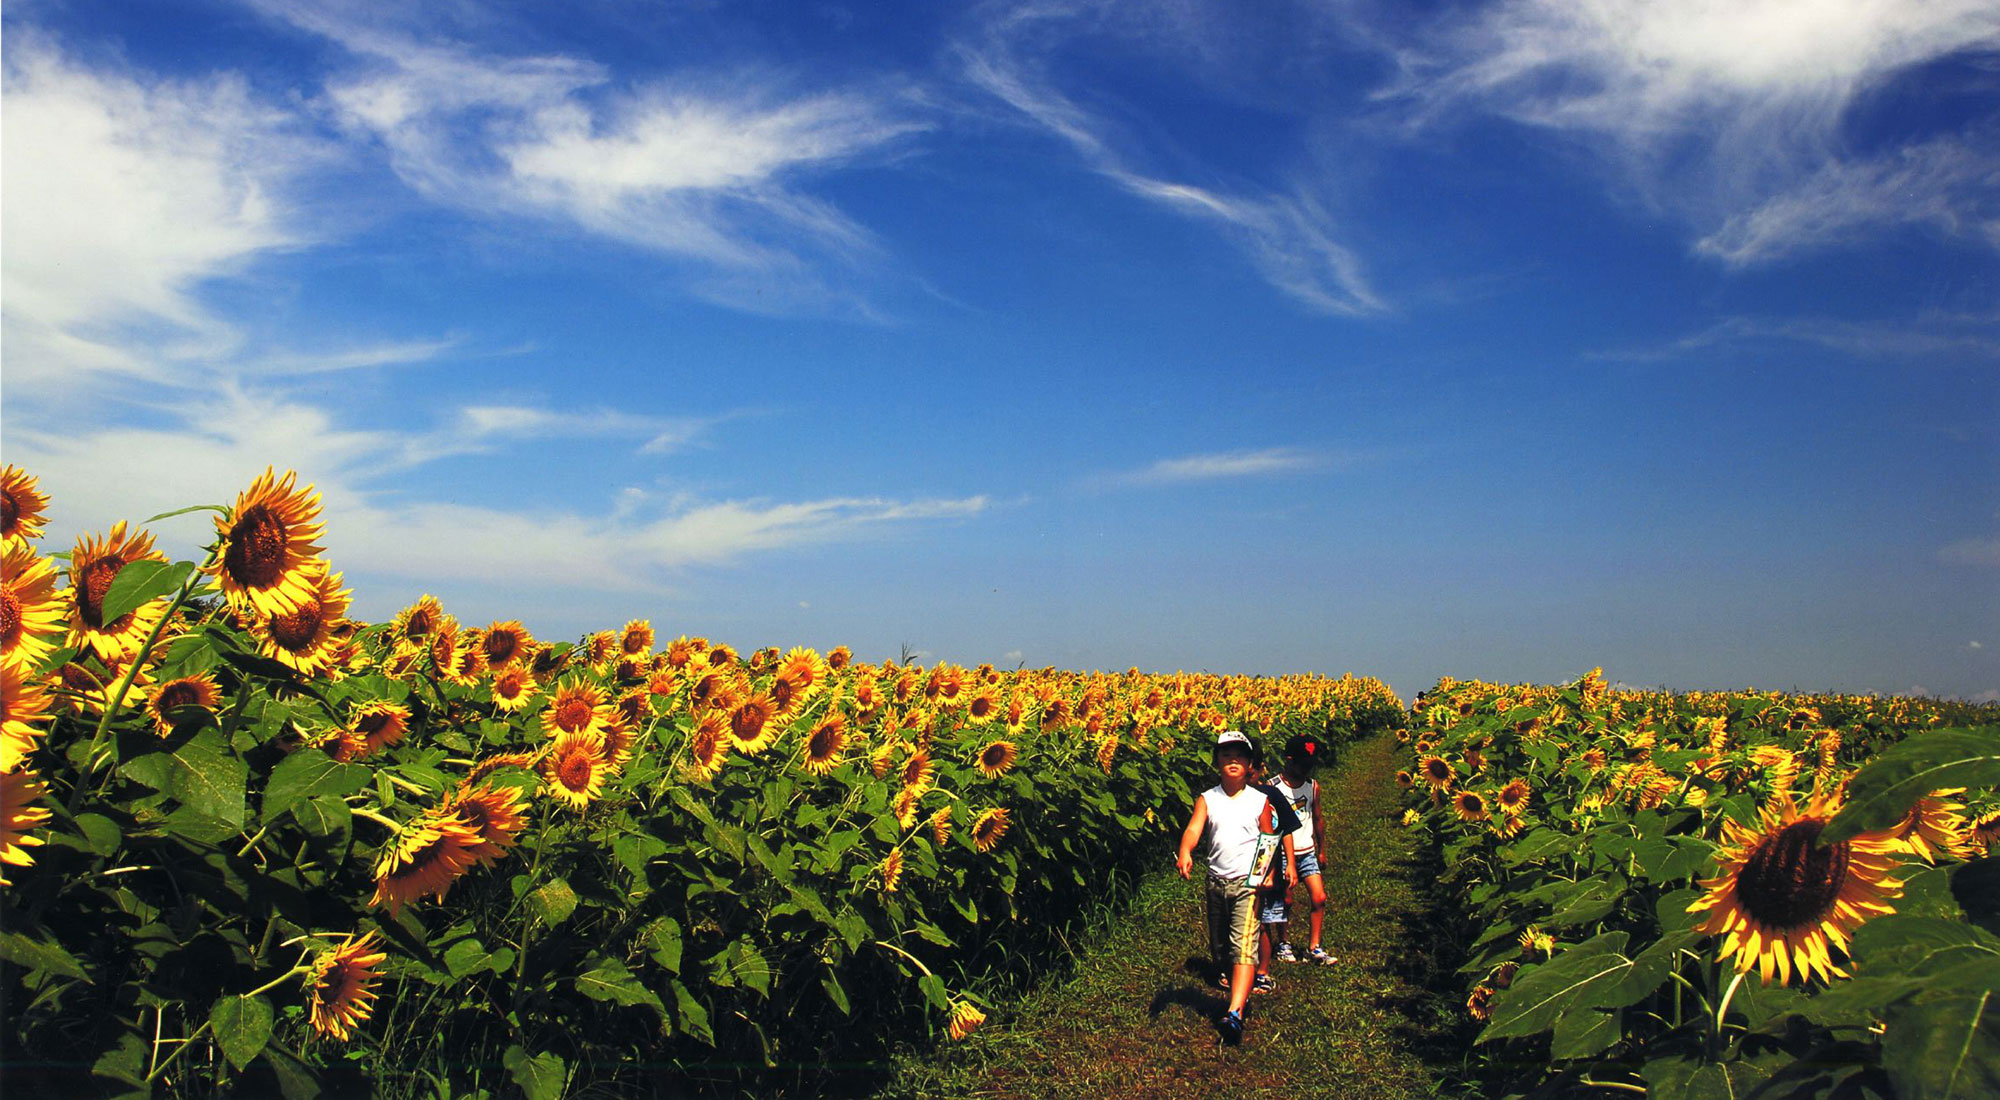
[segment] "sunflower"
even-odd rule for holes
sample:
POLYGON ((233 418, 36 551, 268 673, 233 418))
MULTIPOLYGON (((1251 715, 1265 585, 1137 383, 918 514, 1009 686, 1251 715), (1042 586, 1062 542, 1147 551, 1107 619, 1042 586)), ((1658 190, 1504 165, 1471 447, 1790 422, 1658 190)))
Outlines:
POLYGON ((927 789, 923 787, 904 787, 899 791, 892 804, 893 812, 899 828, 908 829, 914 825, 921 800, 927 789))
POLYGON ((894 758, 901 744, 899 740, 892 739, 883 741, 870 752, 870 767, 875 778, 883 778, 893 764, 894 758))
POLYGON ((1935 864, 1941 855, 1963 860, 1973 857, 1974 851, 1962 813, 1966 807, 1951 797, 1965 793, 1963 788, 1934 791, 1918 799, 1899 822, 1886 831, 1886 835, 1903 849, 1929 863, 1935 864))
POLYGON ((165 562, 166 558, 154 549, 152 535, 142 532, 128 538, 124 521, 119 521, 103 539, 90 536, 79 537, 72 552, 69 573, 71 599, 68 644, 78 649, 89 648, 106 660, 121 660, 135 654, 166 612, 166 598, 154 599, 108 623, 102 617, 103 601, 118 573, 127 565, 139 561, 165 562))
MULTIPOLYGON (((90 661, 84 653, 57 668, 54 675, 59 684, 61 697, 73 713, 82 715, 102 714, 110 704, 110 697, 132 662, 112 662, 90 661)), ((133 690, 144 693, 152 683, 152 675, 142 666, 135 675, 121 706, 134 706, 133 690)))
POLYGON ((281 663, 308 677, 328 673, 338 677, 335 662, 338 648, 332 641, 333 629, 341 623, 350 605, 351 591, 340 586, 344 575, 331 572, 321 563, 311 575, 311 593, 300 599, 293 610, 274 614, 251 624, 251 633, 258 641, 260 653, 281 663))
POLYGON ((1049 701, 1040 715, 1040 728, 1045 731, 1057 729, 1065 723, 1070 714, 1068 702, 1060 697, 1049 701))
POLYGON ((1845 950, 1850 931, 1871 917, 1895 911, 1887 900, 1901 894, 1902 882, 1889 878, 1900 843, 1881 834, 1866 834, 1828 846, 1817 843, 1825 826, 1840 808, 1838 795, 1817 796, 1801 811, 1789 795, 1780 795, 1766 804, 1756 829, 1724 819, 1724 841, 1716 853, 1720 874, 1699 884, 1709 892, 1688 906, 1688 912, 1707 912, 1695 930, 1707 934, 1725 934, 1721 957, 1735 956, 1735 969, 1741 974, 1756 966, 1767 985, 1775 972, 1781 984, 1789 984, 1795 969, 1802 980, 1847 976, 1832 960, 1829 944, 1845 950))
POLYGON ((292 612, 314 596, 315 571, 324 569, 317 540, 324 532, 317 521, 321 508, 320 498, 310 485, 303 490, 294 489, 296 474, 290 471, 279 481, 270 467, 240 495, 229 514, 214 521, 221 540, 221 553, 214 570, 231 605, 258 617, 292 612))
POLYGON ((1010 823, 1009 810, 997 806, 982 812, 974 821, 971 827, 971 833, 976 849, 981 852, 989 851, 997 845, 1008 830, 1010 823))
POLYGON ((1519 934, 1518 943, 1523 952, 1531 955, 1539 954, 1545 958, 1552 957, 1556 944, 1553 936, 1541 930, 1535 925, 1529 925, 1519 934))
POLYGON ((949 841, 952 830, 953 806, 945 805, 932 814, 929 824, 936 842, 941 847, 949 841))
POLYGON ((579 647, 587 664, 599 668, 607 665, 620 652, 619 643, 619 635, 610 631, 598 631, 588 636, 579 647))
POLYGON ((441 804, 439 813, 453 815, 480 839, 472 852, 475 864, 493 863, 512 846, 527 823, 525 808, 521 802, 521 793, 517 788, 483 785, 476 788, 460 787, 441 804))
POLYGON ((307 979, 310 1024, 317 1033, 345 1042, 355 1027, 368 1019, 377 996, 373 988, 378 976, 374 969, 388 957, 379 948, 378 933, 372 931, 358 938, 350 933, 339 945, 323 954, 315 961, 307 979))
POLYGON ((836 710, 822 718, 813 726, 805 741, 803 765, 808 772, 817 775, 825 775, 839 765, 841 755, 848 741, 846 715, 836 710))
POLYGON ((828 652, 825 659, 828 668, 833 671, 838 671, 845 668, 852 661, 852 652, 850 648, 844 645, 838 645, 828 652))
POLYGON ((953 1041, 962 1041, 986 1021, 986 1014, 968 1001, 957 1001, 952 1004, 948 1029, 948 1034, 953 1041))
POLYGON ((603 730, 607 719, 606 696, 601 688, 587 681, 573 679, 562 682, 541 714, 541 724, 544 732, 552 738, 570 734, 598 734, 603 730))
POLYGON ((425 644, 431 636, 442 628, 449 620, 437 598, 425 593, 415 602, 399 611, 392 620, 388 634, 394 644, 419 646, 425 644))
POLYGON ((928 752, 921 748, 917 748, 904 763, 901 776, 902 786, 906 789, 928 790, 933 783, 935 771, 935 763, 928 752))
POLYGON ((4 552, 4 579, 0 579, 0 662, 34 667, 56 649, 63 627, 65 602, 55 588, 56 572, 52 561, 37 557, 23 540, 14 540, 4 552))
POLYGON ((1010 769, 1017 759, 1018 754, 1016 746, 1008 740, 996 740, 985 747, 981 752, 978 759, 979 770, 988 778, 997 778, 1010 769))
POLYGON ((1105 738, 1101 743, 1096 754, 1096 761, 1101 770, 1107 775, 1111 774, 1117 751, 1120 745, 1120 738, 1115 734, 1105 738))
POLYGON ((598 735, 586 733, 568 733, 559 737, 540 764, 545 780, 545 790, 580 812, 602 792, 605 780, 612 770, 602 738, 598 735))
POLYGON ((1005 726, 1010 735, 1019 736, 1025 730, 1028 713, 1028 697, 1017 690, 1010 697, 1007 704, 1004 717, 1005 726))
POLYGON ((455 814, 440 814, 431 810, 409 823, 384 847, 375 867, 376 890, 369 904, 388 907, 394 916, 403 904, 433 895, 441 901, 450 887, 476 861, 485 841, 455 814))
POLYGON ((1520 962, 1513 960, 1507 960, 1498 966, 1489 974, 1488 983, 1497 990, 1503 990, 1510 987, 1520 968, 1520 962))
POLYGON ((813 696, 824 682, 825 668, 821 659, 812 649, 794 648, 785 657, 777 669, 770 691, 781 716, 793 713, 813 696))
POLYGON ((513 713, 530 703, 539 690, 531 671, 519 665, 512 665, 498 671, 494 676, 490 686, 490 695, 495 708, 502 713, 513 713))
POLYGON ((1783 795, 1789 792, 1795 783, 1799 770, 1799 763, 1795 755, 1783 746, 1766 744, 1757 746, 1750 751, 1749 756, 1752 763, 1770 780, 1773 795, 1783 795))
POLYGON ((1976 818, 1969 827, 1968 835, 1974 842, 1985 846, 1990 853, 1993 847, 2000 845, 2000 809, 1976 818))
POLYGON ((204 671, 166 681, 154 686, 147 694, 147 711, 153 719, 156 732, 164 738, 172 734, 176 725, 176 714, 184 708, 196 708, 212 714, 221 703, 222 695, 220 686, 209 672, 204 671))
POLYGON ((1484 1022, 1491 1017, 1491 1001, 1497 991, 1491 986, 1481 983, 1473 987, 1466 1001, 1466 1010, 1473 1019, 1484 1022))
POLYGON ((1454 796, 1453 805, 1454 811, 1461 820, 1468 823, 1488 820, 1490 815, 1485 796, 1478 791, 1467 789, 1459 792, 1454 796))
POLYGON ((649 656, 657 638, 650 622, 644 619, 632 619, 625 625, 619 635, 618 648, 623 654, 649 656))
POLYGON ((776 738, 778 731, 772 723, 777 707, 770 695, 759 693, 740 703, 729 715, 729 734, 735 748, 744 755, 754 755, 770 745, 776 738))
POLYGON ((470 630, 461 635, 445 661, 440 663, 440 671, 450 683, 460 686, 471 686, 477 683, 485 676, 489 669, 480 631, 470 630))
POLYGON ((664 655, 668 665, 677 669, 686 668, 697 654, 702 653, 702 646, 686 635, 681 635, 668 644, 664 655))
POLYGON ((1433 754, 1422 757, 1419 762, 1419 771, 1426 782, 1435 790, 1442 790, 1450 787, 1455 779, 1455 771, 1451 763, 1440 756, 1433 754))
POLYGON ((728 746, 726 720, 720 714, 708 714, 699 719, 688 737, 689 771, 698 780, 705 780, 713 777, 726 762, 728 746))
POLYGON ((49 713, 53 699, 43 678, 33 676, 24 665, 0 662, 0 773, 17 770, 33 750, 44 732, 38 726, 51 720, 53 716, 49 713))
POLYGON ((1527 806, 1531 793, 1530 785, 1524 777, 1516 777, 1498 791, 1495 798, 1498 808, 1509 815, 1519 815, 1527 806))
POLYGON ((1489 827, 1493 834, 1503 839, 1510 839, 1524 831, 1527 826, 1523 818, 1514 814, 1503 812, 1492 816, 1489 827))
MULTIPOLYGON (((44 839, 27 835, 28 830, 45 825, 52 815, 47 808, 31 805, 44 797, 47 791, 32 771, 20 770, 0 774, 0 863, 20 867, 31 866, 34 861, 25 849, 45 844, 44 839)), ((0 885, 12 885, 1 874, 0 885)))
POLYGON ((50 499, 38 490, 38 480, 11 463, 0 471, 0 543, 9 553, 19 546, 24 548, 29 540, 39 538, 45 521, 44 514, 50 499))
POLYGON ((503 767, 536 769, 548 750, 544 749, 531 752, 493 754, 479 760, 461 782, 461 787, 468 787, 503 767))
POLYGON ((904 857, 900 848, 892 851, 878 864, 878 870, 881 875, 884 893, 895 893, 904 869, 904 857))
POLYGON ((407 732, 412 713, 405 705, 383 700, 370 700, 350 711, 348 728, 366 739, 365 756, 402 741, 407 732))
POLYGON ((1402 824, 1407 827, 1413 827, 1417 825, 1421 822, 1421 815, 1419 811, 1413 808, 1409 808, 1404 811, 1402 819, 1402 824))
POLYGON ((481 643, 488 667, 496 670, 508 667, 531 651, 535 644, 531 635, 519 620, 495 621, 481 633, 481 643))
POLYGON ((1607 753, 1602 748, 1593 748, 1586 751, 1581 758, 1591 773, 1598 773, 1608 766, 1609 759, 1607 753))

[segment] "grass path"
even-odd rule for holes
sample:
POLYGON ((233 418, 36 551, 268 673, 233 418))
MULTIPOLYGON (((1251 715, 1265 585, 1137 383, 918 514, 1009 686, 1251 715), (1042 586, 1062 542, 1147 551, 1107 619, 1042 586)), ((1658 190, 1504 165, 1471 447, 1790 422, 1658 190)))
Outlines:
MULTIPOLYGON (((1423 903, 1413 884, 1414 846, 1401 824, 1393 741, 1380 737, 1354 747, 1322 780, 1329 904, 1323 942, 1341 961, 1337 967, 1273 964, 1279 991, 1253 998, 1246 1041, 1240 1048, 1220 1047, 1215 1022, 1224 1006, 1223 995, 1207 985, 1200 880, 1184 881, 1169 867, 1145 881, 1125 919, 1083 954, 1072 977, 1040 988, 999 1013, 964 1043, 947 1046, 925 1061, 906 1063, 881 1100, 947 1097, 1119 1100, 1146 1098, 1310 1097, 1397 1098, 1433 1095, 1421 1050, 1435 1048, 1449 1020, 1412 977, 1421 962, 1409 954, 1423 903)), ((1303 945, 1306 923, 1296 919, 1290 937, 1303 945)))

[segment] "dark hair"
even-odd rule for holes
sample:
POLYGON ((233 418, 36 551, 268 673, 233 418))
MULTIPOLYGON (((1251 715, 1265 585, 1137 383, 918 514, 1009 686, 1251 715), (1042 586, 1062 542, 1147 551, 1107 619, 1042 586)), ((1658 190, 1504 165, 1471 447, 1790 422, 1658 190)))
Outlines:
POLYGON ((1287 763, 1299 763, 1309 768, 1318 766, 1325 747, 1318 738, 1308 734, 1291 736, 1284 748, 1284 756, 1287 763))

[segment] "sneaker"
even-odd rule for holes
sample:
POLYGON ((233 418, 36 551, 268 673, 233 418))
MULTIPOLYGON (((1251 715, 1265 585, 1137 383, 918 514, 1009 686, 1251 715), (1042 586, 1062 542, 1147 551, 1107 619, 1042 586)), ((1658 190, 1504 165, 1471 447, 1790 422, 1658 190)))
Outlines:
POLYGON ((1292 946, 1289 942, 1280 942, 1273 951, 1273 958, 1278 961, 1289 963, 1296 963, 1300 961, 1292 946))
POLYGON ((1244 1018, 1242 1012, 1232 1010, 1223 1015, 1220 1025, 1224 1044, 1233 1046, 1241 1043, 1244 1030, 1244 1018))
POLYGON ((1277 982, 1268 974, 1261 974, 1256 976, 1251 987, 1252 993, 1265 994, 1273 992, 1277 989, 1277 982))
POLYGON ((1331 966, 1337 963, 1337 958, 1327 952, 1320 945, 1314 945, 1309 952, 1309 957, 1312 962, 1319 965, 1331 966))

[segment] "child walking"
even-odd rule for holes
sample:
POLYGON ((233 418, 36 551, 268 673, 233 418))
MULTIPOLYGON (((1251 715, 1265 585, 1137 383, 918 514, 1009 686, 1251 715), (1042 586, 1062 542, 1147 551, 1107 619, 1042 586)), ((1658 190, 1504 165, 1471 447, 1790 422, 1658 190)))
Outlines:
POLYGON ((1249 785, 1256 748, 1241 731, 1227 730, 1219 735, 1212 754, 1219 782, 1196 799, 1177 853, 1177 868, 1184 879, 1191 875, 1196 844, 1206 841, 1206 913, 1211 955, 1228 975, 1229 1002, 1221 1023, 1224 1043, 1240 1044, 1244 1029, 1244 1011, 1258 964, 1258 924, 1255 904, 1257 888, 1269 882, 1277 864, 1253 876, 1253 866, 1262 838, 1277 835, 1279 823, 1274 800, 1249 785))
MULTIPOLYGON (((1301 822, 1291 838, 1292 866, 1296 866, 1293 882, 1304 882, 1310 903, 1310 946, 1304 960, 1295 954, 1287 936, 1286 913, 1282 901, 1277 909, 1275 922, 1268 924, 1276 945, 1272 956, 1283 962, 1309 961, 1321 965, 1333 965, 1337 960, 1320 944, 1327 896, 1318 857, 1318 841, 1323 834, 1319 786, 1314 775, 1324 750, 1321 741, 1310 735, 1296 735, 1285 744, 1283 769, 1272 785, 1279 797, 1289 804, 1301 822)), ((1271 921, 1268 910, 1264 919, 1271 921)))

